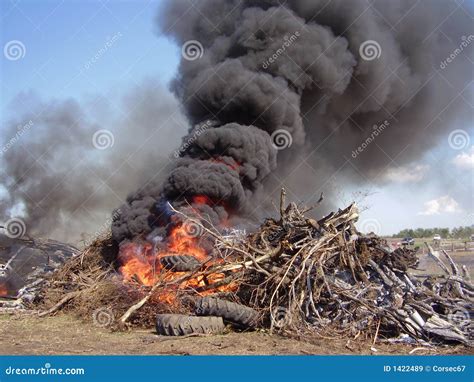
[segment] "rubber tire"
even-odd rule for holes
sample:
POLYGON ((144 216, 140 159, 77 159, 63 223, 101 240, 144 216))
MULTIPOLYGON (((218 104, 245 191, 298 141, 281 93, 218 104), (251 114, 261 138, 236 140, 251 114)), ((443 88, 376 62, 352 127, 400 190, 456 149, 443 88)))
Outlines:
POLYGON ((172 270, 176 272, 183 272, 192 271, 197 269, 202 265, 195 257, 188 255, 172 255, 170 256, 165 256, 160 259, 161 264, 167 269, 172 270))
POLYGON ((167 336, 180 336, 192 334, 215 334, 224 332, 225 326, 221 317, 200 317, 175 314, 158 314, 156 320, 156 330, 157 334, 167 336))
POLYGON ((257 311, 249 307, 214 297, 203 297, 196 302, 195 309, 195 313, 199 316, 219 316, 223 318, 225 322, 227 322, 242 328, 255 328, 259 321, 259 315, 257 311))

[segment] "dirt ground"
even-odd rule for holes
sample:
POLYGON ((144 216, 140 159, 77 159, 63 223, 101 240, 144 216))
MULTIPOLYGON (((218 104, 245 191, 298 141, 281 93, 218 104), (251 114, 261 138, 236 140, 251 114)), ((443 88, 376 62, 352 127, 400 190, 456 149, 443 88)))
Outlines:
MULTIPOLYGON (((164 337, 155 335, 152 330, 135 330, 128 332, 114 332, 85 323, 69 315, 62 314, 54 317, 41 318, 30 316, 14 316, 0 315, 0 354, 42 355, 73 354, 147 354, 170 355, 209 354, 218 355, 289 354, 408 354, 416 346, 398 345, 378 342, 374 345, 378 352, 371 351, 371 341, 320 338, 307 341, 287 338, 263 332, 231 333, 220 335, 189 337, 164 337)), ((413 354, 472 354, 472 350, 461 346, 452 346, 434 349, 418 348, 413 354)))
MULTIPOLYGON (((460 251, 458 252, 449 252, 450 255, 457 264, 461 266, 464 265, 467 267, 471 279, 474 279, 474 252, 468 251, 460 251)), ((444 273, 443 272, 433 259, 427 254, 420 254, 419 256, 420 262, 418 266, 418 270, 414 273, 421 274, 436 274, 440 275, 444 273)))

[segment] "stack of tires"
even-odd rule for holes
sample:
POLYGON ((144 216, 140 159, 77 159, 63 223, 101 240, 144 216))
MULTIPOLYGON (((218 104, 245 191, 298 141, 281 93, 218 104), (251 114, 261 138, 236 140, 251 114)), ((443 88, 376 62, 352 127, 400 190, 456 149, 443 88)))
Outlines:
MULTIPOLYGON (((175 314, 158 314, 156 320, 156 330, 159 335, 174 336, 180 336, 192 334, 204 334, 219 333, 223 332, 227 324, 239 329, 250 329, 255 328, 259 320, 259 315, 255 310, 240 304, 235 303, 214 297, 204 297, 195 301, 195 316, 175 314)), ((201 265, 197 258, 193 256, 184 255, 176 255, 166 256, 160 259, 162 266, 172 271, 179 272, 190 272, 198 269, 201 265)))
POLYGON ((179 336, 193 334, 215 334, 224 332, 226 323, 238 329, 251 329, 256 327, 259 321, 259 313, 253 309, 240 304, 214 297, 209 296, 198 299, 195 304, 195 312, 196 316, 191 316, 175 314, 158 314, 156 322, 156 330, 159 335, 174 336, 179 336))

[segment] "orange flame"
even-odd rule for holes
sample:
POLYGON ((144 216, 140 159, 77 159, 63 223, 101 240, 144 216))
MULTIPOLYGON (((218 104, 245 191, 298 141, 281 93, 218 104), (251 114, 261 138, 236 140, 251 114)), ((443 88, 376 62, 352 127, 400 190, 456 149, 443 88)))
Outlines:
POLYGON ((124 276, 127 281, 135 280, 144 285, 151 286, 153 285, 155 279, 152 265, 150 263, 148 255, 152 248, 152 244, 148 243, 141 245, 133 243, 127 243, 120 248, 120 258, 123 265, 119 269, 120 273, 124 276))
MULTIPOLYGON (((193 256, 203 263, 210 260, 206 250, 199 245, 199 239, 189 234, 185 224, 180 224, 172 229, 167 240, 167 248, 155 250, 151 243, 140 244, 136 243, 126 243, 121 246, 119 255, 122 265, 119 270, 126 282, 132 282, 134 281, 146 286, 152 286, 160 279, 165 282, 171 282, 185 275, 185 272, 176 272, 170 271, 163 267, 160 260, 165 256, 176 255, 187 255, 193 256)), ((216 273, 206 276, 198 276, 191 278, 177 286, 166 288, 158 292, 158 300, 166 303, 171 304, 175 301, 177 292, 181 289, 198 288, 208 286, 220 281, 226 276, 220 273, 216 273)), ((236 290, 232 284, 209 289, 200 293, 202 295, 212 294, 218 291, 225 291, 236 290)), ((217 261, 208 261, 207 267, 217 263, 217 261)))
POLYGON ((241 166, 242 165, 238 162, 232 159, 230 163, 230 161, 226 161, 221 158, 210 158, 209 161, 216 163, 220 163, 225 165, 231 169, 237 172, 238 172, 241 166))
POLYGON ((195 257, 202 262, 206 260, 208 256, 205 250, 199 246, 198 239, 192 235, 187 231, 190 229, 187 225, 183 224, 176 227, 172 230, 168 239, 169 241, 168 247, 169 251, 173 253, 164 252, 164 256, 176 254, 183 254, 190 255, 195 257))
MULTIPOLYGON (((201 245, 199 238, 191 232, 198 225, 179 223, 169 232, 166 242, 166 248, 157 249, 150 243, 141 244, 132 242, 132 243, 123 244, 120 248, 119 258, 122 264, 119 270, 127 282, 134 281, 146 286, 153 286, 158 280, 171 282, 185 275, 185 272, 175 272, 165 269, 161 263, 162 257, 173 255, 182 255, 193 256, 201 263, 206 263, 206 267, 217 264, 220 260, 210 259, 206 250, 201 245)), ((181 289, 206 287, 206 290, 199 294, 203 295, 210 294, 220 291, 232 291, 236 290, 235 284, 212 287, 212 285, 224 279, 226 275, 218 273, 205 276, 196 276, 178 285, 170 283, 170 287, 159 291, 158 300, 172 304, 176 298, 176 293, 181 289)), ((216 202, 206 195, 201 194, 192 196, 191 200, 193 205, 207 205, 212 206, 218 204, 222 205, 226 210, 230 210, 223 201, 216 202)), ((221 163, 238 172, 242 165, 233 159, 211 158, 207 160, 217 163, 221 163)), ((193 212, 199 217, 199 212, 197 208, 192 208, 193 212)), ((222 222, 223 226, 228 226, 228 220, 222 222)))
POLYGON ((6 285, 4 284, 0 284, 0 297, 4 297, 8 296, 8 289, 6 285))
POLYGON ((213 203, 211 199, 206 195, 194 195, 192 198, 192 203, 197 204, 203 204, 212 205, 213 203))

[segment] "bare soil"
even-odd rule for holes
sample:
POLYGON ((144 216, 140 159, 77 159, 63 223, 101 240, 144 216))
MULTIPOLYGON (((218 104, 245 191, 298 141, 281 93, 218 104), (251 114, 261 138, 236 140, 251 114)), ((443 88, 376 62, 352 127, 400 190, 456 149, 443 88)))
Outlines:
MULTIPOLYGON (((305 354, 409 354, 416 346, 384 343, 379 341, 375 343, 376 352, 371 351, 372 341, 322 338, 302 339, 291 339, 265 332, 229 333, 221 335, 185 337, 165 337, 155 335, 152 330, 135 330, 127 332, 115 332, 86 323, 66 314, 62 314, 52 317, 39 318, 34 316, 20 316, 0 315, 0 354, 30 355, 85 354, 103 355, 108 354, 147 354, 170 355, 206 354, 221 355, 305 354)), ((431 349, 424 348, 418 349, 413 354, 472 354, 472 350, 463 346, 450 346, 431 349)))
MULTIPOLYGON (((460 266, 466 266, 470 275, 471 279, 474 279, 474 252, 470 251, 460 251, 456 252, 448 252, 455 262, 460 266)), ((442 274, 443 272, 433 259, 429 255, 425 253, 419 255, 420 262, 417 271, 414 273, 423 274, 442 274)))

